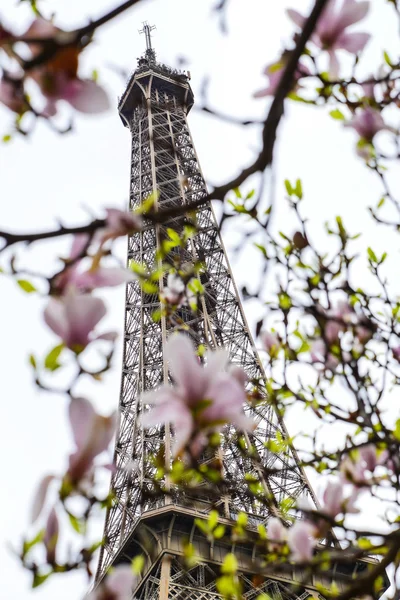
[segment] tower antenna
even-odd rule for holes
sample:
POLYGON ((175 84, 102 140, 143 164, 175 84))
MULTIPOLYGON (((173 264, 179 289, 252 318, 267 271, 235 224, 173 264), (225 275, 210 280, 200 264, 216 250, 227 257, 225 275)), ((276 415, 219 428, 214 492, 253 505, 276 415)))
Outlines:
POLYGON ((144 33, 145 34, 146 44, 146 57, 151 60, 155 60, 155 52, 152 46, 151 39, 151 31, 157 28, 156 27, 155 25, 150 25, 146 20, 144 23, 143 21, 143 26, 142 30, 138 30, 140 34, 144 33))

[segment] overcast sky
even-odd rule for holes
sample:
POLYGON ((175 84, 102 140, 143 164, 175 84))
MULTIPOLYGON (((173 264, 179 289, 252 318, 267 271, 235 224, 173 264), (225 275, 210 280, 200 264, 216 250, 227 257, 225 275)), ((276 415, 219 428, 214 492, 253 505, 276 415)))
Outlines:
MULTIPOLYGON (((76 118, 74 133, 59 137, 41 123, 28 139, 17 137, 8 145, 0 146, 1 199, 0 208, 1 228, 24 231, 54 227, 57 219, 70 224, 86 222, 88 209, 98 216, 106 206, 126 207, 129 184, 130 139, 117 114, 116 103, 124 88, 124 79, 115 73, 114 66, 131 72, 144 48, 144 38, 137 33, 144 19, 156 25, 153 40, 159 59, 175 68, 182 56, 187 57, 194 91, 197 96, 205 77, 209 77, 209 100, 213 107, 232 115, 259 118, 265 114, 269 100, 252 100, 252 93, 264 85, 263 67, 277 58, 282 45, 292 34, 292 25, 284 14, 285 7, 294 6, 305 13, 309 6, 308 0, 279 1, 230 0, 227 15, 229 36, 221 36, 217 17, 211 13, 212 1, 157 0, 144 2, 103 28, 82 61, 82 74, 89 75, 95 67, 111 98, 112 109, 104 116, 76 118)), ((1 278, 1 348, 2 434, 0 438, 2 465, 2 487, 0 499, 0 560, 2 575, 1 597, 7 600, 24 600, 35 597, 45 600, 80 598, 86 585, 81 575, 56 578, 32 593, 29 588, 29 580, 5 544, 17 544, 27 526, 30 501, 39 478, 46 472, 61 472, 72 445, 65 419, 66 403, 65 398, 36 392, 26 357, 31 350, 42 357, 56 342, 55 336, 44 329, 42 321, 43 299, 23 294, 12 280, 1 278)), ((353 231, 364 232, 359 247, 362 252, 373 230, 366 206, 378 203, 381 191, 378 183, 354 154, 355 134, 327 116, 326 111, 299 105, 289 105, 285 122, 279 131, 275 166, 277 214, 276 224, 286 219, 282 180, 302 177, 306 198, 305 202, 315 239, 320 241, 323 222, 341 213, 353 231)), ((244 129, 224 123, 193 110, 189 122, 205 176, 210 184, 223 182, 251 159, 259 146, 259 132, 256 127, 244 129)), ((368 75, 384 49, 395 56, 398 50, 396 23, 384 1, 378 1, 359 30, 372 29, 377 33, 376 41, 369 45, 362 64, 363 72, 368 75)), ((83 24, 114 6, 118 0, 70 0, 66 2, 48 0, 42 7, 57 12, 57 23, 66 28, 83 24)), ((96 387, 84 384, 82 389, 105 414, 118 406, 121 359, 120 353, 106 381, 96 387)), ((68 243, 47 243, 31 247, 20 263, 39 269, 54 269, 54 258, 68 247, 68 243)), ((124 292, 122 288, 105 294, 111 308, 103 328, 123 329, 124 292)), ((2 0, 0 17, 10 26, 23 30, 29 19, 29 10, 17 8, 15 0, 2 0)), ((250 286, 258 271, 245 253, 232 263, 238 283, 250 286)), ((394 274, 398 259, 398 248, 386 231, 379 231, 380 237, 374 235, 373 246, 377 251, 392 250, 394 274)), ((0 134, 9 132, 12 115, 0 106, 0 134)), ((226 235, 229 249, 235 242, 234 230, 226 235)), ((249 318, 253 325, 258 311, 253 307, 249 318)), ((123 261, 125 243, 118 246, 123 261)), ((399 180, 392 177, 391 183, 398 186, 399 180)))

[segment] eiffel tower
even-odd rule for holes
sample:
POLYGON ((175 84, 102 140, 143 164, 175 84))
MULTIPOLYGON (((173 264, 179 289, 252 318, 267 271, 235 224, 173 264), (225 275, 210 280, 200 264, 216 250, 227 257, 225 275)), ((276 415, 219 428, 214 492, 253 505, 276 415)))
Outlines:
MULTIPOLYGON (((108 567, 129 561, 138 554, 144 555, 145 565, 140 582, 132 594, 136 600, 210 600, 220 598, 215 585, 219 570, 226 554, 234 550, 239 566, 244 598, 254 600, 263 592, 276 600, 295 600, 318 599, 317 580, 311 576, 306 585, 298 586, 301 576, 295 567, 281 575, 268 576, 254 587, 253 548, 249 543, 233 547, 229 537, 209 543, 194 521, 200 517, 207 518, 211 508, 217 508, 220 522, 229 530, 239 512, 247 513, 247 527, 255 529, 268 522, 272 510, 243 494, 245 474, 252 474, 261 479, 276 514, 284 502, 293 503, 301 496, 308 496, 314 505, 315 499, 294 450, 268 449, 268 441, 288 437, 284 424, 266 401, 249 410, 258 425, 250 441, 256 448, 262 464, 272 474, 265 479, 237 450, 232 442, 235 432, 226 427, 219 456, 226 480, 233 483, 231 494, 214 498, 208 489, 152 497, 142 495, 143 487, 151 488, 157 468, 154 457, 162 455, 169 464, 172 433, 168 425, 144 429, 140 426, 141 395, 168 380, 168 369, 164 356, 165 344, 170 334, 184 323, 195 345, 203 344, 210 348, 225 347, 232 363, 243 368, 251 381, 263 381, 263 370, 250 333, 210 201, 196 210, 196 234, 185 246, 171 252, 168 259, 188 265, 200 262, 206 265, 199 277, 204 290, 197 312, 185 306, 179 308, 176 322, 161 315, 159 290, 165 286, 165 277, 160 275, 158 283, 142 287, 138 281, 127 284, 126 295, 123 362, 119 409, 120 419, 114 458, 116 469, 110 486, 116 500, 107 512, 104 537, 96 579, 100 581, 108 567), (182 560, 185 539, 190 541, 201 561, 188 571, 182 560)), ((207 196, 207 190, 186 118, 194 102, 188 75, 158 62, 151 41, 151 28, 146 22, 143 27, 147 47, 128 83, 118 105, 121 120, 131 133, 130 209, 137 209, 147 197, 153 195, 156 210, 189 207, 207 196)), ((148 223, 144 230, 131 236, 128 242, 128 260, 152 270, 157 268, 160 250, 172 229, 182 235, 187 221, 186 216, 178 215, 163 223, 148 223)), ((350 569, 349 576, 363 566, 358 563, 350 569)), ((215 460, 214 456, 202 457, 205 463, 215 460)))

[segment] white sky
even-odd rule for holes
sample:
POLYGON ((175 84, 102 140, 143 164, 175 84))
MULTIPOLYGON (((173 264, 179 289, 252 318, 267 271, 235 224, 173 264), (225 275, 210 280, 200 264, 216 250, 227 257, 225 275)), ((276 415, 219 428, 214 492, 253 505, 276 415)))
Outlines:
MULTIPOLYGON (((177 67, 177 57, 189 56, 193 90, 198 94, 204 76, 210 76, 210 100, 213 106, 232 115, 263 117, 268 101, 252 99, 252 93, 265 84, 261 69, 276 58, 283 42, 291 36, 292 26, 283 13, 290 5, 306 12, 310 3, 305 0, 280 1, 230 0, 228 15, 229 37, 221 37, 217 20, 211 13, 211 1, 156 0, 144 2, 101 30, 82 63, 82 74, 97 68, 115 106, 117 97, 124 90, 124 82, 106 65, 116 65, 131 72, 144 48, 144 38, 136 33, 144 19, 156 24, 153 41, 161 61, 177 67)), ((5 544, 17 544, 27 526, 30 502, 37 482, 44 473, 62 471, 72 446, 65 418, 66 402, 64 398, 36 392, 26 357, 31 350, 42 357, 56 342, 56 338, 44 329, 41 315, 44 302, 39 297, 25 296, 10 279, 2 278, 0 324, 3 341, 1 345, 2 434, 0 440, 0 455, 2 459, 2 487, 0 499, 0 556, 2 588, 0 598, 7 600, 25 600, 31 597, 43 600, 81 598, 85 585, 82 575, 55 578, 34 592, 29 589, 29 580, 5 544)), ((22 231, 53 228, 58 217, 68 224, 84 223, 87 217, 84 206, 100 216, 102 207, 113 206, 124 207, 127 200, 129 181, 130 135, 123 127, 115 108, 105 116, 77 118, 74 134, 59 137, 41 123, 30 138, 17 137, 10 145, 0 147, 1 196, 0 212, 1 228, 22 231)), ((398 257, 398 248, 385 229, 375 234, 366 207, 378 202, 381 192, 377 181, 354 155, 355 134, 327 116, 324 109, 319 111, 302 105, 290 105, 284 125, 279 129, 276 169, 277 223, 286 221, 282 180, 302 177, 306 195, 305 206, 313 220, 313 236, 320 241, 324 221, 342 213, 351 230, 365 233, 359 244, 361 250, 372 242, 365 239, 374 234, 372 246, 378 251, 392 250, 394 270, 398 257)), ((259 133, 256 128, 241 129, 192 110, 189 121, 204 173, 210 183, 223 182, 251 159, 259 144, 259 133)), ((374 9, 359 29, 374 29, 377 40, 369 46, 361 65, 366 76, 373 70, 384 48, 394 56, 398 50, 395 19, 385 1, 374 1, 374 9)), ((116 4, 116 0, 70 0, 66 3, 48 0, 43 6, 58 13, 57 22, 66 28, 77 26, 101 14, 116 4)), ((118 406, 120 354, 104 384, 93 387, 85 385, 81 388, 106 413, 118 406)), ((25 256, 32 269, 52 268, 54 256, 68 246, 50 243, 31 247, 25 256)), ((110 309, 104 328, 123 328, 124 290, 120 288, 107 293, 110 309)), ((23 8, 16 8, 16 0, 1 0, 1 19, 23 31, 30 13, 23 8)), ((233 265, 237 283, 247 284, 257 277, 257 268, 242 255, 233 265)), ((8 132, 12 114, 0 107, 0 134, 8 132)), ((252 306, 250 320, 253 324, 261 310, 252 306)), ((228 248, 235 242, 234 231, 227 236, 228 248)), ((125 244, 118 247, 123 261, 125 244)), ((392 178, 392 186, 400 183, 392 178)))

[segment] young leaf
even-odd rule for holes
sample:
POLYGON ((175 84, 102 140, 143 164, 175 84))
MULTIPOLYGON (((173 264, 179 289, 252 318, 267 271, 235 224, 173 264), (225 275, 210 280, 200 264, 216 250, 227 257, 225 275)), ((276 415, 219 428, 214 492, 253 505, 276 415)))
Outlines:
POLYGON ((26 280, 20 279, 19 280, 18 278, 17 283, 20 287, 23 290, 27 293, 31 293, 36 291, 36 289, 33 285, 33 284, 26 280))

